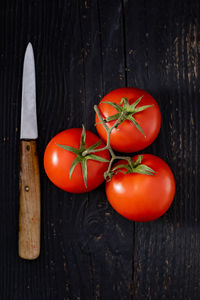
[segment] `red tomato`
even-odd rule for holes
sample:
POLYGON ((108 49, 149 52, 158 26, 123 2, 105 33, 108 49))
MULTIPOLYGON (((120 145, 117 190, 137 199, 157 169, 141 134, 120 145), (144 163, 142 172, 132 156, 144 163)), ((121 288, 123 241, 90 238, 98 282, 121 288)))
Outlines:
MULTIPOLYGON (((143 135, 137 127, 128 119, 124 120, 118 127, 117 129, 113 129, 111 133, 111 147, 115 150, 121 152, 135 152, 143 149, 148 146, 154 141, 158 134, 160 130, 161 124, 161 116, 159 107, 157 103, 152 96, 143 90, 136 88, 119 88, 108 93, 100 102, 98 107, 103 118, 104 119, 118 113, 115 107, 103 102, 108 101, 120 105, 122 108, 124 105, 119 103, 123 97, 129 99, 129 105, 133 104, 137 99, 143 96, 141 100, 136 107, 137 108, 148 105, 153 105, 142 111, 137 112, 133 114, 127 113, 128 116, 132 115, 143 131, 144 133, 143 135)), ((105 129, 102 124, 97 124, 96 127, 99 134, 101 138, 105 141, 107 140, 107 134, 105 129)), ((115 123, 116 119, 111 121, 107 122, 108 127, 110 127, 115 123)), ((96 113, 96 123, 99 123, 100 121, 96 113)))
MULTIPOLYGON (((70 180, 69 174, 71 165, 77 156, 73 153, 64 149, 57 145, 58 144, 69 146, 74 148, 79 149, 80 145, 80 141, 82 130, 81 128, 73 128, 71 129, 65 130, 56 135, 49 143, 46 148, 44 156, 44 167, 47 175, 52 182, 58 187, 66 191, 73 193, 82 193, 90 191, 94 189, 100 185, 104 180, 104 173, 108 167, 108 162, 103 162, 97 161, 90 159, 87 160, 87 187, 85 186, 83 177, 81 163, 79 162, 75 167, 70 180)), ((86 134, 85 147, 86 149, 90 146, 96 143, 101 139, 97 136, 91 132, 86 130, 86 134)), ((110 157, 108 150, 103 150, 94 154, 105 159, 109 161, 110 157)), ((101 144, 95 149, 101 148, 105 146, 101 140, 101 144)))
MULTIPOLYGON (((121 171, 114 175, 111 180, 106 183, 106 192, 108 200, 112 206, 118 213, 127 218, 134 221, 143 222, 151 221, 159 217, 165 213, 170 206, 173 200, 175 192, 175 184, 174 177, 170 168, 163 160, 156 156, 148 154, 144 154, 141 162, 155 171, 155 175, 147 175, 135 173, 123 174, 121 171)), ((119 161, 115 166, 122 163, 127 164, 127 161, 119 161)), ((132 158, 135 162, 138 156, 132 158)))

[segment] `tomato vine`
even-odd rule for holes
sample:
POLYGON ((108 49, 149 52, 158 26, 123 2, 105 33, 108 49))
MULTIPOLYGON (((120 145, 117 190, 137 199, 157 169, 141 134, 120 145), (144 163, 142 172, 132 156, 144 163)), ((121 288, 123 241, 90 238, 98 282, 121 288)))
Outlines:
MULTIPOLYGON (((139 158, 140 162, 136 164, 135 165, 130 156, 120 156, 115 154, 110 144, 110 137, 112 130, 117 128, 127 117, 127 113, 128 111, 128 115, 133 114, 146 109, 152 106, 152 105, 141 107, 137 109, 136 107, 137 105, 140 101, 142 97, 141 97, 135 101, 132 105, 132 106, 128 104, 128 99, 122 98, 121 103, 124 102, 125 109, 119 109, 122 106, 118 106, 118 110, 118 114, 114 118, 104 120, 99 110, 97 105, 94 106, 94 109, 98 116, 101 123, 104 127, 107 133, 107 143, 105 147, 98 149, 89 149, 89 148, 82 152, 83 157, 89 155, 87 154, 98 152, 104 150, 109 150, 111 157, 108 168, 104 175, 105 180, 107 180, 111 179, 114 173, 114 170, 112 170, 112 165, 115 160, 121 160, 119 159, 127 160, 128 162, 129 169, 127 169, 127 172, 134 172, 148 175, 152 175, 155 173, 154 170, 144 165, 141 166, 143 167, 138 168, 138 165, 141 163, 142 157, 139 158), (116 119, 117 117, 117 119, 113 125, 113 126, 109 128, 106 123, 111 120, 112 120, 116 119)), ((144 133, 138 123, 136 126, 141 133, 144 134, 144 133)))
MULTIPOLYGON (((81 164, 84 181, 86 188, 87 186, 87 160, 90 159, 103 162, 108 162, 108 161, 98 156, 94 155, 94 153, 106 150, 110 151, 111 158, 109 162, 108 168, 104 175, 104 180, 110 180, 114 174, 115 170, 112 170, 112 165, 115 160, 120 160, 122 159, 128 161, 128 165, 123 165, 127 171, 127 173, 137 173, 149 175, 154 175, 154 170, 146 166, 141 164, 142 156, 139 157, 136 163, 132 161, 131 157, 127 156, 120 156, 115 154, 110 144, 110 137, 112 130, 117 128, 123 121, 127 119, 131 121, 142 134, 145 135, 142 129, 133 117, 133 115, 136 113, 147 109, 153 105, 142 106, 138 108, 136 107, 139 103, 143 97, 139 97, 133 104, 129 105, 128 99, 122 98, 120 104, 124 103, 123 106, 118 105, 110 102, 104 102, 113 106, 117 109, 118 113, 104 120, 99 110, 97 105, 94 106, 94 109, 99 118, 100 122, 104 127, 107 133, 107 142, 105 147, 96 149, 99 145, 99 143, 94 144, 88 148, 85 148, 85 140, 86 136, 84 124, 83 126, 80 143, 80 148, 78 149, 71 147, 63 145, 58 144, 58 146, 68 151, 73 152, 76 156, 71 166, 70 171, 70 180, 75 167, 80 161, 81 164), (114 124, 109 128, 106 123, 112 120, 116 120, 114 124)), ((121 170, 118 171, 121 172, 121 170)))

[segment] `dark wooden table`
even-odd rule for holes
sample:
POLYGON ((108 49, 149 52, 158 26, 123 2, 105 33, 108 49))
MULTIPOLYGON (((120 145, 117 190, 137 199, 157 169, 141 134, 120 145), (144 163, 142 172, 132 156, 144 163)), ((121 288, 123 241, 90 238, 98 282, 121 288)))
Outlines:
POLYGON ((199 137, 200 129, 200 0, 187 1, 173 0, 163 1, 147 0, 141 1, 113 0, 13 1, 1 1, 0 20, 0 169, 1 173, 0 228, 0 300, 93 300, 120 300, 127 299, 144 300, 149 299, 153 300, 170 299, 191 300, 200 299, 200 186, 199 179, 200 141, 199 137), (177 187, 175 200, 167 213, 156 221, 149 223, 134 223, 118 215, 107 202, 103 186, 87 194, 73 195, 58 189, 48 180, 43 167, 43 154, 48 141, 61 130, 73 127, 80 127, 83 122, 88 130, 95 132, 93 107, 105 94, 113 89, 125 86, 134 86, 142 88, 151 93, 159 103, 162 115, 162 127, 158 138, 145 152, 158 155, 170 165, 174 173, 177 187), (17 248, 19 181, 19 141, 22 69, 24 52, 29 40, 33 44, 36 62, 39 139, 38 143, 41 171, 42 213, 42 245, 40 259, 33 261, 24 261, 18 257, 17 248))

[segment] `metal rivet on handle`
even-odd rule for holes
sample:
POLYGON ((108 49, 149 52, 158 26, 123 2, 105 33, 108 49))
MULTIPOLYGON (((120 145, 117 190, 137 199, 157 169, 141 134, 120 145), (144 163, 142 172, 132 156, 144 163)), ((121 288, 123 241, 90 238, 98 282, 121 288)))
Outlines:
POLYGON ((29 186, 25 186, 25 191, 28 192, 29 190, 29 186))

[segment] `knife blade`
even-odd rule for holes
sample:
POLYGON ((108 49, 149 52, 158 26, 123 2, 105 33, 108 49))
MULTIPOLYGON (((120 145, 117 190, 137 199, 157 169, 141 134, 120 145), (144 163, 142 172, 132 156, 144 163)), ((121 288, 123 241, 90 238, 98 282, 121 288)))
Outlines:
POLYGON ((36 111, 36 92, 35 69, 34 55, 31 43, 29 43, 25 52, 23 68, 22 87, 21 121, 20 132, 20 181, 19 214, 19 229, 18 248, 19 256, 24 259, 32 260, 38 257, 40 253, 40 183, 39 164, 38 160, 36 140, 38 137, 37 118, 36 111))

